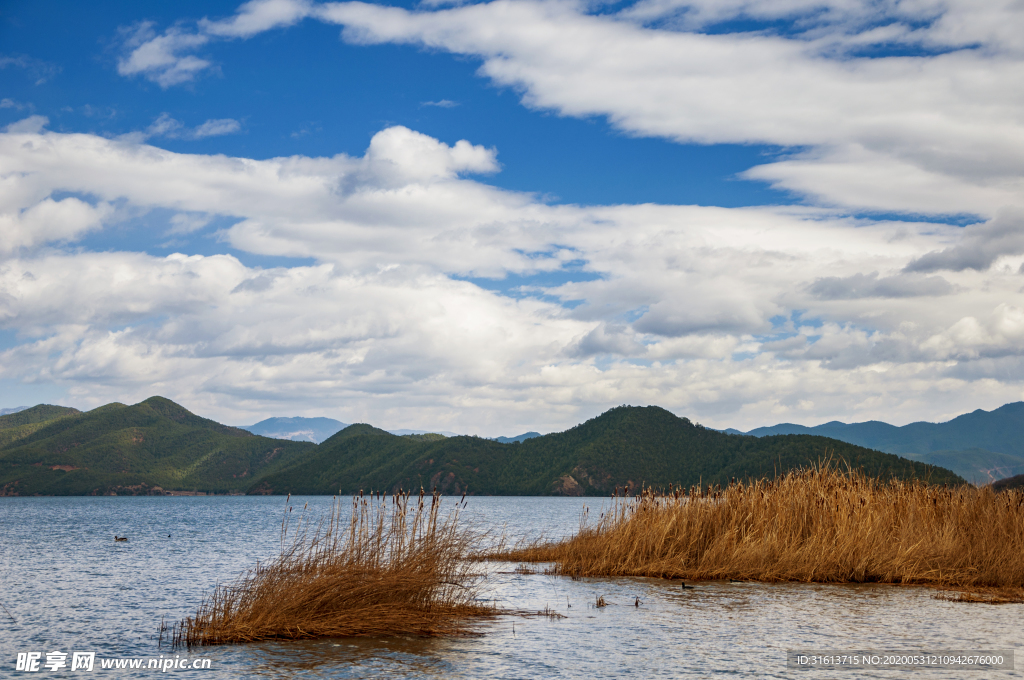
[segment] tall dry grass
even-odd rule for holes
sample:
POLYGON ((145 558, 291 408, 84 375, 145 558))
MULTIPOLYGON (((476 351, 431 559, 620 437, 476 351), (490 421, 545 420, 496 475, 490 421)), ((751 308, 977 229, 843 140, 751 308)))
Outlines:
POLYGON ((458 525, 458 508, 442 516, 440 495, 425 496, 422 491, 418 497, 405 493, 388 496, 375 495, 354 497, 351 516, 346 522, 337 499, 329 515, 314 523, 300 519, 293 529, 287 518, 282 524, 282 554, 270 563, 258 565, 231 584, 219 586, 200 605, 195 615, 180 621, 171 635, 174 645, 195 646, 274 639, 406 635, 428 636, 469 634, 471 621, 493 616, 499 612, 476 602, 476 578, 467 557, 475 539, 458 525))
POLYGON ((577 576, 645 576, 699 580, 724 579, 841 583, 860 582, 923 584, 969 589, 995 588, 1021 591, 1024 582, 1024 492, 993 493, 989 488, 931 486, 919 481, 879 481, 856 471, 842 472, 827 463, 778 478, 718 488, 679 490, 662 495, 647 489, 632 498, 619 498, 596 524, 581 525, 579 533, 564 541, 512 549, 494 557, 510 560, 556 562, 555 573, 577 576))

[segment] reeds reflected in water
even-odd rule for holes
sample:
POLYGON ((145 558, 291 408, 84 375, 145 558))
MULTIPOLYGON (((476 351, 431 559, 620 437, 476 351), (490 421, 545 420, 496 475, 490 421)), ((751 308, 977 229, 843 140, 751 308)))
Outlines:
POLYGON ((693 580, 725 579, 838 583, 874 582, 929 585, 976 591, 978 598, 962 597, 966 601, 1021 601, 1024 591, 1024 492, 995 493, 989 488, 934 486, 921 481, 875 480, 856 470, 841 471, 829 463, 766 480, 733 483, 725 488, 712 487, 658 492, 647 488, 630 497, 617 497, 612 509, 568 539, 511 549, 490 557, 526 562, 553 562, 555 573, 576 576, 643 576, 693 580))
POLYGON ((341 504, 335 501, 329 514, 316 522, 300 518, 293 530, 289 524, 290 512, 282 524, 282 553, 274 561, 258 565, 229 585, 218 586, 195 612, 175 626, 172 639, 175 645, 193 646, 280 639, 368 636, 418 635, 423 636, 471 634, 473 621, 492 617, 500 612, 476 602, 477 578, 467 557, 475 543, 471 534, 459 527, 458 505, 443 517, 441 496, 418 494, 355 496, 350 519, 344 520, 341 504))

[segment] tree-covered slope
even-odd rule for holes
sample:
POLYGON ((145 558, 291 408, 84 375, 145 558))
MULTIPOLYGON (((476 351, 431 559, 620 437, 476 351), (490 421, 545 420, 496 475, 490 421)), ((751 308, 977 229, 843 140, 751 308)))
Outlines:
POLYGON ((924 478, 937 483, 963 483, 962 479, 947 470, 822 437, 806 435, 754 437, 728 435, 699 426, 658 407, 619 407, 569 430, 510 444, 472 437, 456 437, 427 441, 391 435, 368 425, 353 425, 327 440, 307 456, 288 467, 262 475, 251 487, 252 492, 326 494, 404 488, 438 488, 444 492, 510 495, 539 495, 554 494, 605 495, 620 487, 644 484, 660 486, 727 483, 730 478, 764 477, 826 459, 864 469, 871 475, 924 478))
POLYGON ((59 419, 75 415, 81 413, 76 409, 68 407, 41 404, 27 409, 21 410, 9 415, 0 416, 0 448, 24 438, 43 428, 48 424, 59 419))
POLYGON ((920 454, 903 454, 906 458, 946 468, 958 474, 974 485, 982 485, 1024 473, 1024 456, 999 453, 977 448, 963 450, 949 451, 936 451, 920 454))
POLYGON ((995 482, 991 485, 994 490, 998 492, 1024 488, 1024 474, 1020 474, 1015 476, 999 480, 995 482))
POLYGON ((314 444, 268 439, 197 416, 171 401, 160 397, 153 397, 135 405, 110 404, 88 412, 67 415, 43 422, 42 427, 0 448, 0 495, 64 495, 122 493, 148 493, 156 486, 168 490, 191 490, 221 492, 236 491, 248 487, 253 477, 292 462, 314 444))
POLYGON ((812 427, 786 423, 752 430, 745 434, 756 436, 766 436, 778 434, 812 434, 824 436, 883 451, 897 454, 980 449, 1024 457, 1024 401, 1007 404, 991 411, 977 410, 943 423, 916 422, 900 427, 877 421, 848 424, 835 421, 812 427))

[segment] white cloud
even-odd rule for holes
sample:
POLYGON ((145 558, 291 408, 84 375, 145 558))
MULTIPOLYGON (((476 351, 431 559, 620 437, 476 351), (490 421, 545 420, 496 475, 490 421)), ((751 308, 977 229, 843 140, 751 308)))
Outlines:
POLYGON ((238 133, 241 129, 241 124, 235 119, 211 119, 194 128, 188 128, 182 122, 175 119, 165 112, 144 130, 124 134, 119 137, 122 141, 133 143, 141 143, 153 137, 194 140, 210 137, 238 133))
POLYGON ((241 128, 241 124, 236 120, 228 118, 226 119, 211 119, 196 127, 191 134, 192 138, 199 139, 208 137, 232 134, 239 132, 241 128))
MULTIPOLYGON (((1024 15, 1007 3, 967 31, 952 31, 950 22, 936 21, 927 29, 916 29, 914 41, 958 47, 986 38, 985 49, 965 49, 943 54, 886 58, 837 57, 825 38, 754 33, 709 34, 648 28, 623 20, 631 15, 587 15, 578 3, 498 0, 485 4, 422 12, 356 2, 328 4, 322 16, 345 26, 343 34, 351 43, 408 43, 482 58, 481 75, 522 91, 525 105, 573 116, 606 115, 614 125, 631 133, 697 143, 758 143, 813 148, 794 159, 755 168, 747 176, 767 180, 829 204, 919 213, 968 212, 991 216, 999 206, 1021 204, 1024 193, 1024 128, 1019 119, 1024 64, 1015 48, 1023 43, 999 22, 1024 30, 1024 15)), ((893 11, 909 21, 945 16, 943 6, 901 6, 893 11)), ((766 3, 725 4, 715 21, 752 12, 770 18, 766 3)), ((780 5, 779 15, 800 17, 821 7, 821 3, 780 5)), ((850 3, 856 14, 877 16, 877 10, 850 3)), ((965 4, 946 11, 966 17, 965 4)), ((834 29, 844 36, 848 25, 840 20, 834 29)), ((714 5, 700 4, 697 13, 698 18, 714 5)), ((878 34, 883 46, 896 37, 878 34)))
POLYGON ((575 117, 603 116, 625 132, 689 143, 758 143, 802 150, 749 170, 745 175, 803 195, 814 203, 860 209, 924 214, 965 213, 991 218, 1000 207, 1024 205, 1024 129, 1019 114, 1024 101, 1024 10, 1012 0, 999 0, 982 7, 966 0, 877 1, 869 0, 710 1, 646 0, 617 12, 589 13, 588 5, 570 0, 509 0, 418 11, 360 2, 313 3, 294 0, 257 0, 244 4, 230 19, 200 22, 193 34, 176 25, 158 36, 146 23, 133 34, 129 73, 143 72, 165 85, 186 81, 211 64, 187 55, 213 38, 244 38, 310 18, 344 26, 343 37, 354 44, 389 43, 417 45, 481 59, 480 75, 523 92, 524 105, 575 117), (708 27, 735 19, 784 23, 786 31, 770 25, 760 31, 705 33, 708 27), (917 56, 860 56, 859 50, 886 50, 894 46, 924 50, 917 56))
POLYGON ((529 195, 497 189, 465 175, 497 171, 496 151, 463 140, 450 145, 404 127, 378 132, 362 157, 252 159, 175 153, 126 140, 39 131, 0 133, 0 242, 11 245, 0 256, 0 326, 25 339, 0 355, 1 378, 60 384, 82 405, 165 394, 205 414, 235 423, 281 409, 320 414, 329 402, 334 416, 383 424, 499 434, 518 428, 559 429, 620 403, 656 403, 716 426, 751 427, 795 414, 808 423, 836 416, 912 420, 1020 399, 1024 373, 1003 363, 1021 360, 1018 310, 1024 309, 1020 268, 1024 255, 1004 253, 986 267, 945 270, 941 275, 902 272, 910 263, 974 239, 974 231, 941 224, 854 220, 822 209, 630 205, 594 207, 545 205, 529 195), (77 252, 59 246, 113 220, 113 204, 138 213, 156 208, 173 211, 171 234, 195 233, 217 218, 232 224, 220 236, 242 252, 310 257, 316 264, 260 270, 231 257, 77 252), (589 280, 537 287, 537 297, 511 299, 455 277, 556 272, 581 262, 589 280))
POLYGON ((292 25, 314 13, 314 3, 299 0, 251 0, 239 6, 234 16, 229 19, 218 21, 211 21, 205 18, 199 22, 200 28, 206 33, 217 36, 246 38, 271 29, 292 25))
POLYGON ((427 106, 443 108, 453 108, 459 106, 459 102, 454 101, 446 99, 442 99, 437 101, 430 101, 422 102, 421 106, 427 106))
POLYGON ((209 41, 209 36, 186 32, 177 27, 167 29, 161 36, 155 33, 152 22, 143 22, 123 32, 126 37, 124 45, 127 54, 118 61, 118 73, 124 76, 142 75, 166 89, 166 88, 193 80, 197 74, 211 66, 211 62, 186 52, 206 45, 209 41))
POLYGON ((94 206, 71 196, 58 201, 48 198, 28 208, 0 213, 0 254, 10 253, 20 249, 57 241, 69 241, 77 239, 86 233, 101 228, 104 219, 111 215, 112 207, 104 202, 94 206))
POLYGON ((8 125, 5 129, 6 132, 11 134, 34 133, 38 133, 50 122, 47 117, 39 115, 33 115, 26 118, 8 125))
POLYGON ((212 219, 210 215, 200 214, 178 213, 170 218, 171 228, 165 234, 166 236, 190 234, 202 229, 210 223, 212 219))
POLYGON ((986 223, 970 225, 964 229, 963 236, 957 244, 925 255, 910 262, 906 267, 907 271, 925 272, 943 270, 961 271, 965 269, 985 270, 992 266, 1000 257, 1024 254, 1024 210, 1003 209, 996 217, 986 223))

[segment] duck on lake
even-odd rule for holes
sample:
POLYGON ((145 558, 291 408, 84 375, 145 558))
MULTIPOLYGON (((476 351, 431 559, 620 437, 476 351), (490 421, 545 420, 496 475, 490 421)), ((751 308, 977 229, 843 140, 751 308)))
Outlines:
POLYGON ((119 536, 115 534, 115 542, 129 541, 127 537, 119 537, 119 536))

